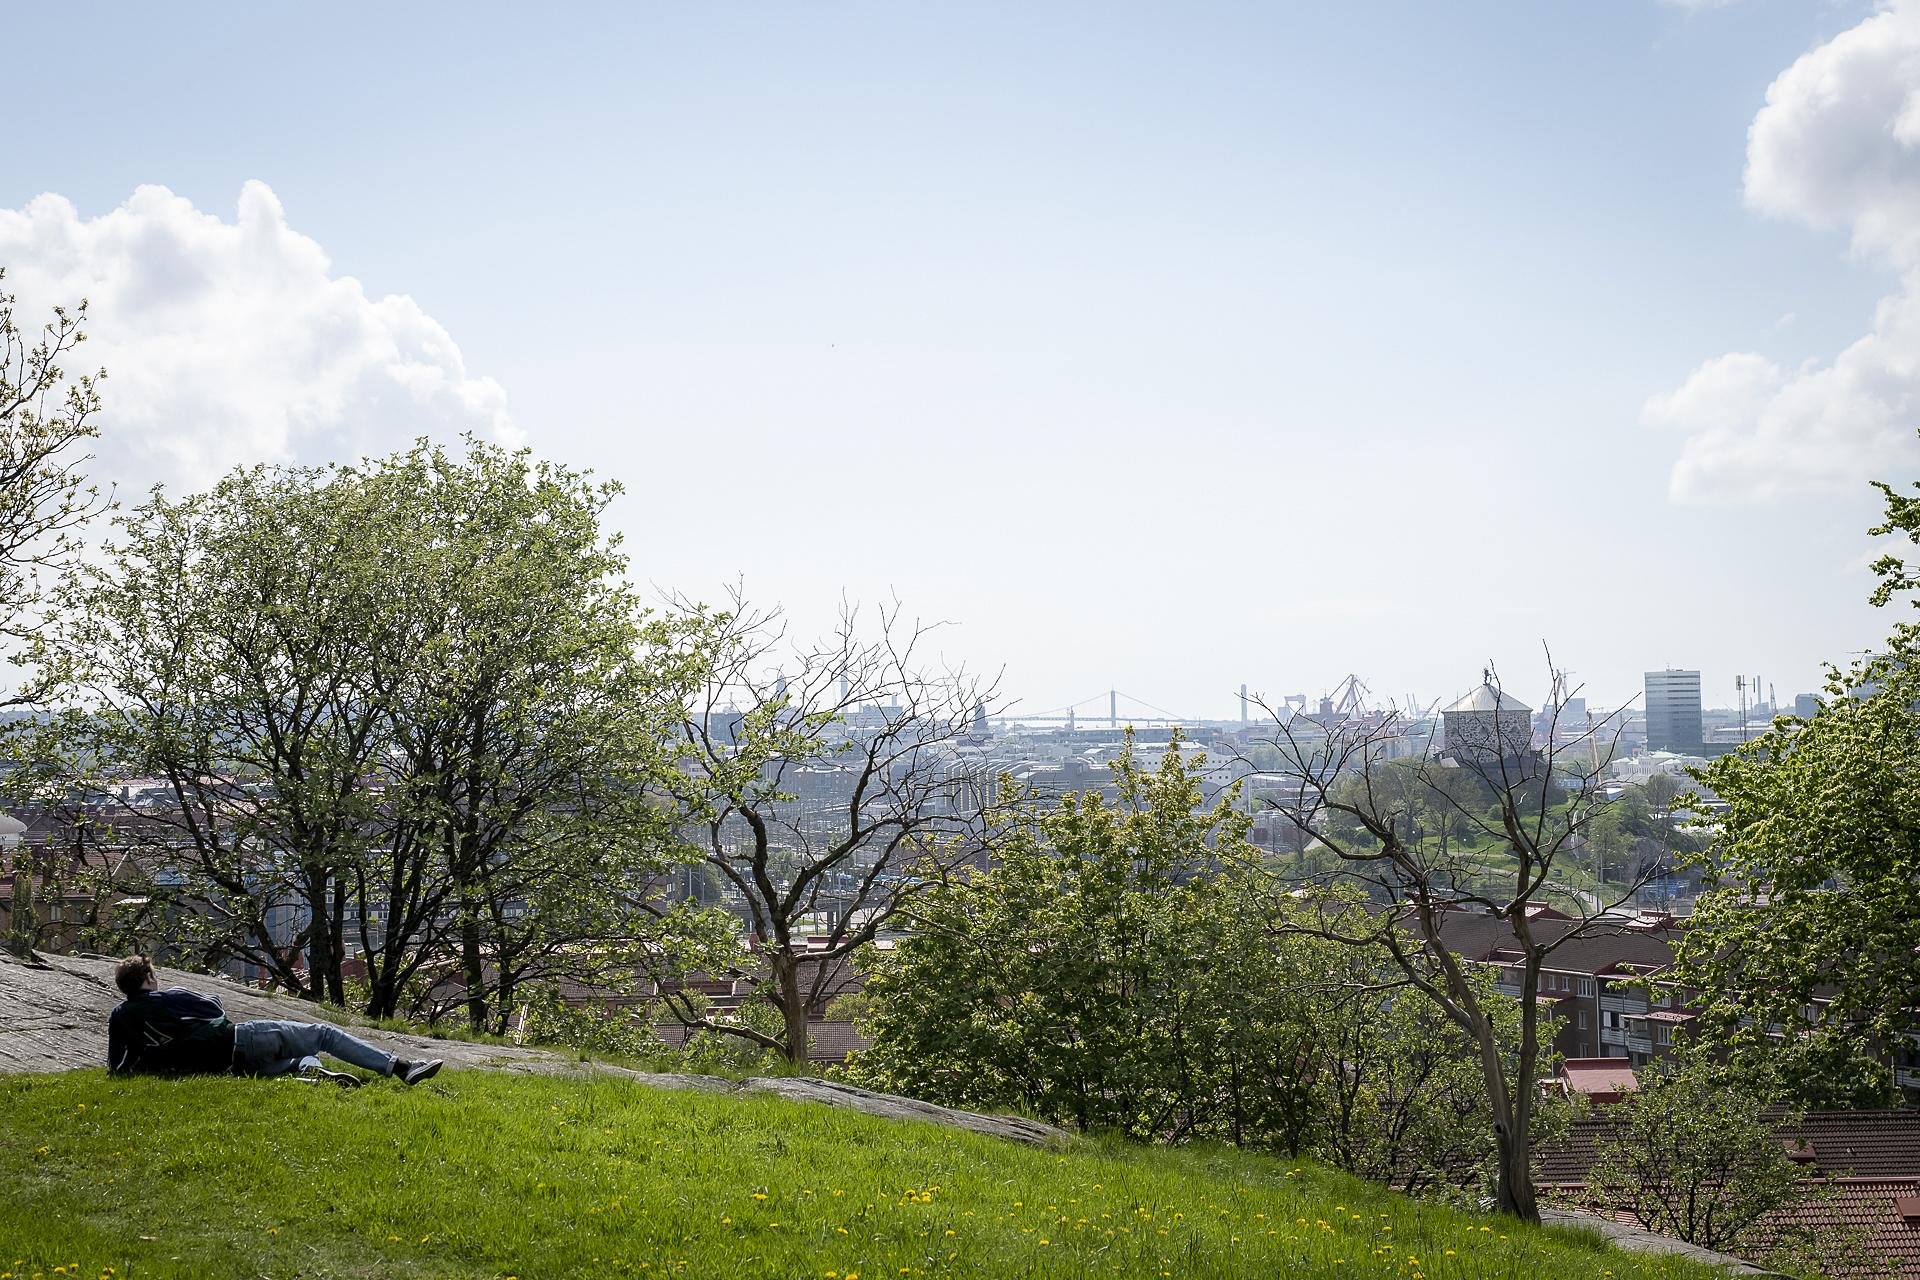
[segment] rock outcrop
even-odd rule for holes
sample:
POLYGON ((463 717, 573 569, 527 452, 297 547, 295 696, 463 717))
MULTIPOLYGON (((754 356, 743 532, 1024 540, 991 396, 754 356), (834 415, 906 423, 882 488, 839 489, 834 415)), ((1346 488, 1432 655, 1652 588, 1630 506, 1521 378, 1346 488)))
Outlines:
POLYGON ((1601 1236, 1614 1247, 1630 1252, 1680 1257, 1703 1265, 1724 1267, 1728 1275, 1772 1277, 1788 1280, 1782 1273, 1763 1269, 1732 1256, 1712 1251, 1637 1227, 1577 1210, 1550 1207, 1541 1209, 1544 1225, 1577 1229, 1601 1236))
MULTIPOLYGON (((365 1020, 288 996, 270 994, 217 977, 162 968, 161 985, 182 987, 218 998, 235 1021, 259 1018, 331 1021, 401 1057, 442 1057, 450 1067, 547 1074, 619 1076, 653 1087, 721 1092, 764 1092, 792 1100, 843 1107, 888 1118, 924 1121, 1030 1144, 1071 1141, 1064 1131, 1034 1121, 973 1113, 814 1078, 763 1077, 738 1080, 684 1073, 649 1073, 598 1063, 547 1050, 401 1034, 367 1025, 365 1020)), ((29 964, 0 952, 0 1073, 45 1072, 105 1066, 107 1017, 121 998, 112 981, 115 959, 90 956, 44 956, 29 964)))

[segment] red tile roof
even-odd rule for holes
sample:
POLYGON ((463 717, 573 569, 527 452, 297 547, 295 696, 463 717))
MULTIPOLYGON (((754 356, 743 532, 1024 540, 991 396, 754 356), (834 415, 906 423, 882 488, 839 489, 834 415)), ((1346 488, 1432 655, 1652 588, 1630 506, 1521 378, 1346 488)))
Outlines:
POLYGON ((1637 1077, 1628 1058, 1570 1058, 1563 1063, 1561 1074, 1570 1092, 1582 1095, 1616 1095, 1637 1090, 1637 1077))
MULTIPOLYGON (((1920 1109, 1810 1112, 1799 1125, 1781 1127, 1781 1138, 1805 1141, 1813 1150, 1813 1167, 1823 1174, 1870 1178, 1920 1178, 1920 1109)), ((1535 1160, 1542 1185, 1576 1186, 1584 1183, 1587 1172, 1618 1119, 1601 1113, 1574 1122, 1564 1145, 1539 1151, 1535 1160)))
POLYGON ((1827 1272, 1833 1280, 1920 1280, 1920 1212, 1910 1214, 1902 1210, 1905 1204, 1920 1210, 1920 1178, 1852 1178, 1819 1183, 1808 1198, 1767 1216, 1755 1229, 1753 1240, 1741 1253, 1758 1255, 1785 1232, 1841 1227, 1870 1232, 1864 1248, 1869 1257, 1852 1270, 1827 1272))

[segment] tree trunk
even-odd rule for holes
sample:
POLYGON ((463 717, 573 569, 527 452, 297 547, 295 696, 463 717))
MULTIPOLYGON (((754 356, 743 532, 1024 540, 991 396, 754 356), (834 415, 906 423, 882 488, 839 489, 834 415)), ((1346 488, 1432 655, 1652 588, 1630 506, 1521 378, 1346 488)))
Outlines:
POLYGON ((365 1011, 367 1016, 378 1019, 396 1017, 397 991, 385 966, 378 969, 369 964, 369 992, 365 1011))
POLYGON ((486 1030, 488 1005, 482 958, 477 903, 468 899, 463 901, 461 923, 461 952, 463 973, 467 990, 467 1009, 471 1028, 476 1031, 486 1030))
MULTIPOLYGON (((1491 1109, 1497 1153, 1497 1210, 1536 1224, 1540 1220, 1531 1167, 1531 1136, 1527 1100, 1523 1098, 1517 1109, 1490 1022, 1482 1015, 1478 1020, 1477 1037, 1484 1087, 1491 1109)), ((1523 1044, 1520 1066, 1530 1072, 1535 1055, 1529 1054, 1523 1044)), ((1523 1077, 1514 1083, 1522 1090, 1532 1087, 1531 1080, 1523 1077)))
POLYGON ((793 958, 788 955, 776 956, 774 964, 785 1028, 786 1054, 789 1062, 799 1065, 808 1062, 808 1010, 801 995, 798 968, 793 958))
POLYGON ((335 878, 327 923, 331 961, 326 974, 329 1001, 339 1007, 345 1007, 344 971, 345 951, 344 918, 345 914, 346 884, 344 878, 335 878))
POLYGON ((498 989, 495 995, 493 1033, 503 1037, 508 1034, 513 1010, 516 982, 508 975, 508 967, 503 959, 498 977, 498 989))
POLYGON ((328 920, 329 904, 327 872, 317 866, 306 869, 305 891, 309 916, 307 931, 307 959, 308 969, 306 998, 316 1001, 326 1000, 328 991, 327 974, 337 969, 338 959, 333 953, 333 936, 328 920))
POLYGON ((9 934, 6 948, 20 958, 31 958, 37 938, 37 919, 33 880, 35 865, 28 848, 24 842, 15 849, 9 934))
POLYGON ((1523 1126, 1516 1126, 1511 1115, 1494 1123, 1498 1154, 1497 1211, 1534 1223, 1540 1221, 1530 1157, 1530 1138, 1523 1126))

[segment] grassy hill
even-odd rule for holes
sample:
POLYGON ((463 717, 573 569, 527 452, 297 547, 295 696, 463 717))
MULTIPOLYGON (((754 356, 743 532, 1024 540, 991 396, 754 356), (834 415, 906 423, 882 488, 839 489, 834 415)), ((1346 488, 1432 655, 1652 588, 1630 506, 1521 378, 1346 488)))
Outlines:
POLYGON ((661 1092, 630 1082, 458 1072, 411 1091, 381 1080, 352 1092, 288 1081, 111 1079, 99 1071, 0 1077, 0 1280, 64 1277, 511 1277, 626 1276, 787 1277, 864 1280, 903 1276, 1381 1277, 1539 1280, 1715 1276, 1691 1264, 1612 1252, 1581 1236, 1525 1229, 1416 1203, 1313 1165, 1210 1149, 1159 1151, 1091 1143, 1041 1150, 951 1130, 755 1096, 661 1092))

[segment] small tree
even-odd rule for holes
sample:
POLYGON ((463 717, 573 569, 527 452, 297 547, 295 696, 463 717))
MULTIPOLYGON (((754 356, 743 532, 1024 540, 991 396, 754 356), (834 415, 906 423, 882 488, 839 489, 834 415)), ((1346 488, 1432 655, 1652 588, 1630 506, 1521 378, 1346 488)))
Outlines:
POLYGON ((664 944, 643 953, 669 1012, 691 1029, 741 1038, 799 1064, 808 1058, 807 1018, 829 997, 851 957, 867 947, 921 894, 980 856, 982 834, 996 794, 994 780, 965 751, 993 688, 961 670, 928 668, 925 651, 935 627, 907 620, 898 603, 879 609, 870 635, 857 608, 844 608, 837 631, 822 645, 788 647, 778 615, 752 612, 736 597, 729 612, 687 607, 688 624, 706 632, 705 685, 691 700, 679 733, 680 798, 692 816, 696 856, 725 880, 727 904, 745 933, 709 912, 679 912, 664 944), (712 1013, 686 984, 699 975, 736 977, 780 1015, 777 1030, 712 1013))
MULTIPOLYGON (((1410 1194, 1475 1199, 1496 1182, 1498 1152, 1490 1122, 1484 1083, 1475 1047, 1431 1000, 1401 984, 1390 959, 1315 939, 1326 963, 1346 969, 1343 985, 1318 987, 1314 1052, 1322 1102, 1315 1146, 1335 1166, 1410 1194)), ((1517 1002, 1496 993, 1490 975, 1481 974, 1479 998, 1493 1020, 1502 1055, 1512 1062, 1519 1044, 1520 1012, 1517 1002)), ((1546 1103, 1529 1118, 1537 1135, 1562 1118, 1563 1108, 1546 1103)))
MULTIPOLYGON (((1128 752, 1115 762, 1116 802, 1096 792, 1069 796, 1052 809, 1027 811, 996 834, 992 872, 942 886, 914 907, 914 933, 874 964, 864 1025, 874 1043, 849 1066, 856 1079, 956 1105, 1023 1110, 1051 1121, 1158 1142, 1200 1137, 1320 1156, 1345 1169, 1410 1191, 1470 1193, 1483 1185, 1494 1148, 1472 1048, 1423 996, 1406 988, 1385 957, 1283 926, 1290 917, 1319 910, 1271 893, 1268 881, 1248 868, 1248 821, 1231 792, 1209 807, 1191 767, 1173 750, 1150 772, 1128 752)), ((1519 1009, 1479 974, 1482 998, 1498 1022, 1502 1053, 1513 1053, 1519 1009)))
POLYGON ((1587 1200, 1604 1214, 1624 1213, 1650 1230, 1718 1251, 1736 1251, 1765 1216, 1795 1199, 1800 1175, 1776 1134, 1776 1121, 1763 1114, 1764 1099, 1747 1084, 1726 1071, 1695 1064, 1686 1069, 1654 1067, 1641 1073, 1640 1088, 1608 1112, 1616 1126, 1588 1175, 1587 1200))
POLYGON ((1538 1218, 1531 1158, 1540 1104, 1536 1082, 1544 1057, 1543 1023, 1537 1002, 1540 970, 1559 947, 1608 927, 1606 914, 1631 899, 1645 878, 1597 895, 1569 882, 1568 874, 1588 827, 1607 806, 1599 787, 1617 735, 1617 721, 1604 721, 1562 741, 1557 706, 1548 717, 1544 749, 1533 748, 1531 713, 1505 692, 1490 667, 1480 689, 1461 704, 1461 740, 1441 745, 1391 712, 1330 721, 1278 713, 1269 743, 1267 801, 1288 822, 1339 859, 1335 873, 1301 882, 1276 872, 1282 888, 1331 905, 1318 918, 1292 924, 1324 938, 1379 952, 1391 960, 1399 983, 1429 999, 1473 1044, 1495 1148, 1496 1202, 1501 1211, 1532 1221, 1538 1218), (1512 933, 1505 945, 1520 987, 1517 1043, 1510 1054, 1503 1045, 1501 1009, 1487 998, 1475 962, 1450 949, 1448 924, 1465 913, 1493 915, 1512 933), (1534 903, 1551 896, 1573 920, 1549 930, 1535 928, 1534 903), (1362 921, 1345 910, 1345 897, 1326 894, 1336 884, 1358 888, 1377 909, 1362 921), (1433 813, 1461 819, 1461 834, 1433 839, 1433 813))
POLYGON ((992 873, 944 885, 913 905, 913 934, 877 966, 867 989, 875 1004, 867 1024, 875 1045, 858 1059, 857 1075, 883 1086, 969 1106, 1014 1106, 1079 1128, 1156 1139, 1212 1130, 1222 1117, 1241 1135, 1268 1122, 1247 1100, 1271 1068, 1290 1069, 1297 1052, 1266 1062, 1252 1032, 1276 1011, 1264 1008, 1233 1027, 1231 977, 1246 972, 1251 929, 1237 928, 1206 868, 1243 839, 1248 819, 1228 802, 1206 809, 1196 778, 1174 750, 1150 773, 1129 748, 1113 765, 1119 800, 1110 805, 1098 791, 1072 795, 1048 812, 1022 806, 994 833, 992 873))

